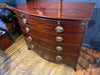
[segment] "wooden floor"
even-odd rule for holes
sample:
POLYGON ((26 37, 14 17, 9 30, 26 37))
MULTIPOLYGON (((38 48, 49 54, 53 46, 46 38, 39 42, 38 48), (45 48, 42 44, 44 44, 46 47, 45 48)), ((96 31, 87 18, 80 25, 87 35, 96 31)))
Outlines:
POLYGON ((12 46, 11 46, 5 51, 0 50, 0 75, 100 75, 100 66, 93 65, 95 57, 99 57, 100 54, 98 53, 94 54, 96 55, 91 56, 91 55, 93 52, 93 50, 86 48, 82 47, 82 49, 78 64, 77 66, 78 66, 77 70, 78 71, 74 72, 73 68, 70 67, 70 66, 62 64, 56 64, 45 60, 38 55, 33 51, 32 50, 28 50, 24 40, 23 36, 21 35, 12 46))

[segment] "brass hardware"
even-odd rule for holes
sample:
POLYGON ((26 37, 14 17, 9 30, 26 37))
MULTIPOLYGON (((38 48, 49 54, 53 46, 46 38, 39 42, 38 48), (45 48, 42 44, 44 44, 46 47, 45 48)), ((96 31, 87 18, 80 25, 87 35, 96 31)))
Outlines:
POLYGON ((31 48, 34 48, 34 45, 31 45, 31 48))
POLYGON ((31 41, 32 41, 32 37, 30 36, 28 36, 28 40, 31 41))
POLYGON ((27 27, 24 29, 28 32, 30 32, 30 29, 27 27))
POLYGON ((56 41, 61 42, 63 41, 63 38, 59 36, 57 36, 56 39, 56 41))
POLYGON ((64 30, 62 26, 57 26, 55 29, 58 33, 62 33, 64 30))
POLYGON ((27 22, 27 21, 24 17, 23 19, 23 23, 26 24, 27 22))
POLYGON ((22 17, 24 17, 24 14, 21 14, 22 17))
POLYGON ((60 25, 60 21, 58 21, 57 24, 60 25))
POLYGON ((56 49, 58 51, 63 51, 63 48, 59 46, 57 46, 56 49))
POLYGON ((58 61, 62 61, 62 57, 58 55, 56 57, 57 62, 58 61))

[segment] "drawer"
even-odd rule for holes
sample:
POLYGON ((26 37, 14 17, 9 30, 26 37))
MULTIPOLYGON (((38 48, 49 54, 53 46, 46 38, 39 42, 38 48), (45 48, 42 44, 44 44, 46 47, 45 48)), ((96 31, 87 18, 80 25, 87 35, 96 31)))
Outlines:
POLYGON ((76 25, 84 25, 88 22, 87 21, 79 20, 74 20, 62 19, 58 19, 50 18, 46 18, 42 17, 29 14, 22 12, 16 10, 15 13, 17 14, 15 15, 22 19, 23 17, 27 19, 34 20, 42 22, 47 23, 58 25, 58 21, 60 21, 61 24, 66 24, 67 23, 73 25, 73 24, 76 25))
MULTIPOLYGON (((49 19, 38 17, 33 16, 25 14, 26 15, 24 15, 28 25, 30 25, 37 28, 45 30, 51 32, 57 33, 57 31, 55 30, 57 26, 59 26, 64 27, 63 28, 64 30, 63 33, 66 34, 75 34, 80 35, 78 34, 83 34, 85 30, 85 26, 87 23, 82 21, 72 20, 59 20, 49 19), (60 24, 58 25, 58 22, 60 22, 60 24)), ((19 20, 20 21, 22 21, 19 23, 23 23, 23 17, 19 16, 24 13, 19 13, 18 11, 17 16, 19 20)))
POLYGON ((33 44, 36 44, 40 46, 41 47, 45 48, 49 51, 52 51, 53 52, 62 54, 67 55, 78 56, 80 51, 80 46, 64 45, 66 46, 64 46, 56 43, 52 43, 50 42, 44 41, 40 38, 38 38, 33 35, 29 33, 29 34, 25 31, 23 29, 23 33, 25 37, 26 41, 30 42, 30 47, 33 42, 33 44), (28 36, 31 36, 32 38, 32 40, 30 41, 28 41, 28 36), (31 42, 32 42, 32 43, 31 43, 31 42))
POLYGON ((26 30, 26 27, 28 27, 30 32, 28 32, 37 37, 39 37, 43 39, 43 40, 52 42, 59 43, 63 45, 65 44, 76 45, 80 45, 82 41, 83 37, 82 36, 72 35, 67 35, 54 33, 48 32, 41 30, 38 29, 27 25, 21 25, 21 28, 24 30, 26 30), (60 42, 57 40, 57 37, 61 37, 63 40, 60 42))
MULTIPOLYGON (((33 50, 37 53, 42 57, 47 60, 52 61, 58 63, 62 63, 70 65, 74 65, 78 63, 77 62, 78 56, 67 55, 66 53, 66 55, 59 53, 53 52, 46 49, 48 48, 42 47, 40 45, 33 43, 32 45, 32 42, 28 43, 28 48, 29 46, 34 45, 34 48, 33 49, 31 48, 33 50), (57 60, 57 56, 61 56, 61 59, 63 59, 59 61, 57 60)), ((25 37, 26 35, 27 34, 24 35, 25 37)), ((25 40, 27 40, 26 37, 25 40)), ((24 34, 24 32, 22 33, 24 34)))
POLYGON ((44 48, 36 45, 34 49, 35 53, 36 52, 42 57, 47 60, 52 61, 58 63, 62 63, 70 65, 76 65, 77 63, 77 61, 78 57, 76 56, 72 56, 64 55, 56 53, 49 51, 48 51, 44 48))

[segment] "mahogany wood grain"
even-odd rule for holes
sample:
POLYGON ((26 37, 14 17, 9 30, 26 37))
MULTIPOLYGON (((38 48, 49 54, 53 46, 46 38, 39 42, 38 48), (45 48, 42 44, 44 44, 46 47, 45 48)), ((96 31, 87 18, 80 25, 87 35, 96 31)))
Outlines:
POLYGON ((63 45, 66 44, 64 45, 68 44, 75 45, 80 45, 83 37, 81 36, 79 36, 75 35, 77 36, 73 35, 67 35, 61 34, 55 33, 57 34, 54 33, 46 32, 33 27, 26 25, 28 26, 22 25, 21 24, 21 28, 25 30, 26 26, 27 27, 30 29, 30 33, 35 36, 39 37, 48 41, 50 41, 58 43, 60 43, 56 41, 56 36, 60 36, 63 37, 64 40, 61 42, 59 42, 63 45))
POLYGON ((77 20, 75 19, 82 20, 87 20, 85 19, 89 20, 93 11, 93 10, 95 3, 90 3, 76 2, 64 1, 60 2, 62 3, 62 9, 61 7, 62 12, 58 12, 59 10, 59 1, 45 1, 41 3, 36 1, 37 0, 33 0, 31 1, 30 1, 21 5, 18 6, 17 5, 16 10, 20 10, 22 12, 33 15, 43 17, 50 18, 65 19, 73 19, 77 20), (59 13, 61 13, 61 16, 59 16, 59 13))
MULTIPOLYGON (((45 51, 46 49, 42 47, 38 46, 35 46, 34 50, 42 57, 47 60, 55 62, 57 62, 56 60, 56 56, 59 55, 55 53, 50 51, 45 51), (39 50, 39 51, 38 52, 38 50, 39 50)), ((67 56, 59 54, 61 57, 62 55, 62 58, 63 60, 57 63, 65 63, 70 65, 74 65, 73 66, 77 64, 77 58, 79 57, 72 56, 68 56, 67 54, 67 56)))
POLYGON ((60 19, 50 18, 46 18, 38 16, 33 16, 33 15, 22 12, 19 10, 14 11, 16 12, 17 17, 21 18, 22 20, 23 17, 29 20, 30 21, 31 20, 35 21, 33 20, 45 23, 53 24, 57 25, 57 21, 60 21, 61 24, 65 24, 78 25, 85 25, 85 23, 89 20, 79 20, 75 19, 77 20, 71 19, 72 20, 66 19, 60 19), (24 16, 21 16, 22 15, 24 16))
MULTIPOLYGON (((60 27, 61 25, 64 29, 64 32, 62 33, 67 34, 74 34, 79 35, 84 33, 85 26, 83 26, 87 24, 87 21, 82 22, 80 21, 64 21, 60 20, 61 22, 60 27), (82 24, 83 24, 83 25, 82 26, 82 24), (77 28, 76 29, 76 27, 77 27, 77 28)), ((55 29, 58 25, 57 26, 57 21, 56 20, 52 21, 51 19, 48 19, 47 23, 48 22, 47 24, 45 20, 43 22, 42 19, 39 21, 40 18, 37 19, 39 20, 37 20, 33 18, 28 19, 30 18, 26 18, 27 22, 27 24, 37 28, 51 32, 57 33, 55 30, 55 29), (33 19, 34 19, 34 20, 33 21, 33 19), (50 23, 49 24, 49 22, 50 22, 50 23)), ((23 19, 23 17, 19 17, 18 15, 19 22, 22 23, 24 22, 22 21, 23 19)))
POLYGON ((6 50, 8 47, 12 45, 12 43, 10 39, 7 34, 8 33, 4 33, 6 34, 0 35, 0 46, 2 50, 6 50))
POLYGON ((66 46, 64 46, 58 43, 54 43, 48 42, 44 40, 43 40, 40 38, 28 33, 24 30, 22 30, 23 32, 23 34, 28 45, 28 47, 32 48, 30 46, 30 45, 34 44, 32 45, 36 44, 42 47, 47 48, 48 51, 50 51, 61 54, 66 55, 77 56, 79 54, 80 46, 64 45, 66 46), (58 46, 61 46, 63 49, 64 50, 60 52, 56 50, 57 45, 58 46), (32 41, 28 41, 28 38, 27 40, 28 36, 31 36, 32 37, 32 41))

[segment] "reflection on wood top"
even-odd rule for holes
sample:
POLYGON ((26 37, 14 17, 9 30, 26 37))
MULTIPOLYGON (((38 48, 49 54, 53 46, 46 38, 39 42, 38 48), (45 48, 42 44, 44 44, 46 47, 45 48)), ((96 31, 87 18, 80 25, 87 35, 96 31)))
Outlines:
POLYGON ((64 19, 72 19, 83 20, 85 19, 89 20, 91 16, 92 12, 94 8, 95 3, 78 2, 74 2, 64 1, 61 2, 57 1, 37 1, 33 0, 35 1, 30 1, 21 5, 20 5, 16 7, 15 8, 20 11, 25 13, 33 15, 38 16, 49 18, 64 19))

